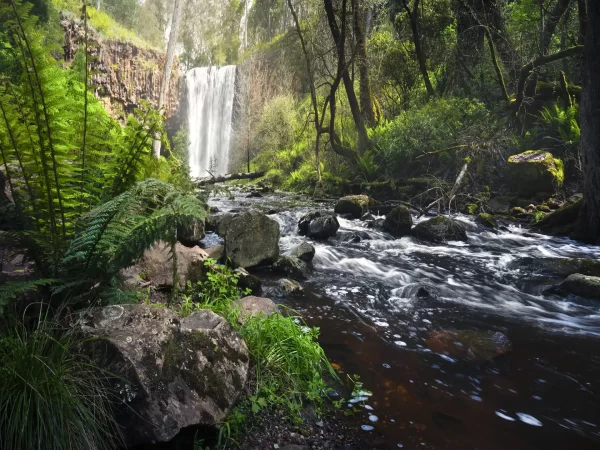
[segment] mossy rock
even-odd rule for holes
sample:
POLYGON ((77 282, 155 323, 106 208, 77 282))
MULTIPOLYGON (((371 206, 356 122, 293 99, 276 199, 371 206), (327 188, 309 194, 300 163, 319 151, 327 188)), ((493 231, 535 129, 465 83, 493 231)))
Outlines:
POLYGON ((495 218, 492 214, 486 213, 480 213, 476 218, 477 223, 489 228, 497 228, 498 226, 497 222, 495 218))
POLYGON ((355 218, 359 218, 369 211, 369 207, 375 206, 379 203, 366 195, 354 195, 348 196, 339 199, 335 206, 335 213, 340 214, 350 214, 355 218))
POLYGON ((412 226, 412 218, 410 210, 403 206, 397 206, 387 215, 383 224, 383 228, 394 236, 397 237, 401 237, 410 233, 412 226))
POLYGON ((427 241, 444 243, 448 241, 467 241, 467 235, 463 226, 457 222, 445 216, 438 216, 434 218, 420 223, 411 231, 413 235, 419 238, 427 241))
POLYGON ((564 169, 562 161, 556 158, 549 152, 538 150, 530 150, 520 154, 513 155, 508 158, 508 179, 512 190, 522 195, 534 195, 541 192, 553 192, 562 186, 564 179, 564 169))

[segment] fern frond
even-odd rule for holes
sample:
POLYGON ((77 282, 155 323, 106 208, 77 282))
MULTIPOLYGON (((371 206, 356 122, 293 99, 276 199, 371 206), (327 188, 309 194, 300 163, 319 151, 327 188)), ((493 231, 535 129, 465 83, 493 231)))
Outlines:
POLYGON ((23 294, 36 290, 42 286, 48 286, 57 282, 57 279, 38 279, 34 280, 16 281, 3 283, 0 287, 0 314, 2 314, 4 309, 10 304, 10 302, 16 299, 23 294))

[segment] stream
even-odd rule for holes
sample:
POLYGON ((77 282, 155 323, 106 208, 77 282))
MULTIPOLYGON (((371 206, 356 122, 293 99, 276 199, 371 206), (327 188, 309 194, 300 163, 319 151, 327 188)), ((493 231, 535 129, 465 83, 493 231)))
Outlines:
MULTIPOLYGON (((470 216, 454 216, 467 228, 468 243, 452 242, 443 245, 421 242, 411 237, 395 239, 386 233, 369 228, 365 221, 338 218, 341 226, 336 238, 315 242, 297 234, 297 223, 302 214, 319 209, 333 211, 334 202, 317 203, 300 196, 277 193, 258 198, 246 198, 248 192, 232 191, 233 197, 217 194, 208 202, 223 212, 253 208, 264 212, 274 210, 270 217, 280 222, 282 254, 305 240, 315 246, 314 272, 304 283, 305 296, 273 299, 300 312, 310 326, 321 327, 320 343, 342 376, 357 374, 371 393, 356 413, 357 426, 372 434, 378 448, 431 449, 600 449, 600 302, 575 298, 561 299, 541 296, 542 289, 562 279, 525 271, 514 262, 523 257, 559 257, 600 259, 600 248, 581 244, 568 239, 543 236, 515 225, 507 225, 497 232, 480 228, 470 216), (466 330, 503 333, 512 343, 509 351, 499 356, 475 361, 455 356, 455 352, 432 344, 432 336, 445 330, 466 330)), ((275 281, 264 276, 264 295, 269 297, 270 287, 275 281)), ((207 243, 218 240, 216 236, 208 234, 207 243)))

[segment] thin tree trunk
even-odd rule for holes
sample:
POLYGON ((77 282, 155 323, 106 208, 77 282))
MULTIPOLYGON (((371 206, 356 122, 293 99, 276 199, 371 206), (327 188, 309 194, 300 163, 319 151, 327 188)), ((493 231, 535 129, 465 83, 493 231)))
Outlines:
POLYGON ((420 0, 414 0, 413 10, 411 11, 407 3, 408 0, 404 0, 404 7, 409 17, 415 48, 415 50, 419 66, 428 94, 431 96, 436 95, 429 77, 426 64, 426 59, 421 45, 421 41, 419 31, 419 13, 418 9, 420 0))
POLYGON ((495 70, 500 88, 505 102, 510 104, 510 98, 506 86, 501 68, 499 64, 494 43, 488 28, 486 30, 486 39, 488 43, 493 66, 495 70))
POLYGON ((545 20, 542 25, 542 30, 540 40, 540 48, 542 55, 548 55, 552 38, 560 21, 573 0, 557 0, 554 6, 545 20))
MULTIPOLYGON (((181 16, 184 0, 175 0, 168 45, 167 50, 166 59, 160 91, 158 108, 159 110, 163 108, 165 104, 169 88, 171 73, 174 60, 178 34, 181 16)), ((160 157, 161 143, 160 139, 155 139, 154 141, 153 148, 155 157, 160 157)))
POLYGON ((359 4, 358 0, 353 0, 354 22, 354 31, 356 40, 357 52, 357 63, 359 71, 360 105, 364 120, 370 125, 374 125, 376 121, 375 113, 372 96, 369 71, 368 60, 366 50, 366 36, 367 32, 365 24, 365 11, 359 4))
POLYGON ((583 192, 584 196, 584 202, 581 214, 581 221, 583 236, 590 241, 600 242, 600 119, 600 63, 600 3, 596 0, 587 0, 587 21, 585 41, 581 110, 580 118, 581 126, 581 159, 584 178, 583 192))

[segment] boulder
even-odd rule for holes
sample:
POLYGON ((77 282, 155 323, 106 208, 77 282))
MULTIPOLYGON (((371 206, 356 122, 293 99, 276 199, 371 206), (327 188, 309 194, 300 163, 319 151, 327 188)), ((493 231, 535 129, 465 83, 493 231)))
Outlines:
POLYGON ((525 209, 521 207, 515 207, 511 209, 510 214, 512 217, 517 218, 526 218, 530 216, 530 212, 529 212, 525 209))
POLYGON ((206 248, 205 251, 206 252, 208 257, 218 262, 219 261, 223 259, 225 252, 225 247, 219 244, 212 247, 206 248))
MULTIPOLYGON (((173 259, 171 253, 171 246, 164 242, 160 241, 144 252, 143 256, 137 264, 120 272, 126 287, 135 288, 145 283, 158 288, 173 288, 173 259)), ((178 285, 181 290, 185 289, 188 280, 193 283, 203 280, 204 274, 204 262, 209 255, 199 247, 188 248, 178 242, 175 247, 177 258, 178 285)))
POLYGON ((243 390, 248 374, 249 358, 246 346, 241 338, 223 318, 208 310, 198 311, 183 319, 171 310, 143 305, 125 305, 89 309, 82 313, 79 328, 88 339, 83 348, 107 374, 115 375, 111 379, 113 391, 120 396, 119 402, 115 402, 116 420, 122 429, 126 446, 170 441, 183 428, 191 426, 212 426, 223 420, 243 390))
POLYGON ((273 264, 273 268, 277 271, 282 273, 294 279, 299 280, 307 280, 310 270, 308 263, 298 258, 291 256, 282 256, 273 264))
POLYGON ((564 173, 563 164, 561 160, 554 157, 551 153, 540 150, 530 150, 520 154, 513 155, 508 158, 508 179, 512 190, 522 195, 534 195, 540 192, 554 192, 563 185, 564 177, 564 173))
POLYGON ((262 281, 257 277, 251 274, 246 270, 242 268, 238 268, 234 270, 234 273, 238 275, 238 286, 242 289, 250 289, 251 293, 255 295, 260 293, 262 289, 262 281))
POLYGON ((600 300, 600 277, 588 276, 577 273, 568 276, 564 281, 557 286, 558 290, 567 293, 573 294, 582 297, 592 299, 600 300))
POLYGON ((301 218, 298 224, 299 232, 301 234, 316 239, 326 239, 330 237, 335 236, 340 226, 335 214, 325 213, 318 211, 306 215, 301 218))
POLYGON ((420 223, 412 230, 412 234, 417 237, 424 240, 436 242, 459 241, 467 241, 467 236, 464 227, 452 219, 444 216, 439 216, 432 219, 420 223))
POLYGON ((244 323, 249 317, 258 315, 269 316, 277 312, 278 312, 278 307, 273 301, 268 298, 252 296, 248 296, 241 299, 234 301, 233 305, 239 308, 241 314, 238 320, 240 323, 244 323))
POLYGON ((426 341, 426 345, 434 352, 447 355, 453 358, 460 359, 464 359, 479 362, 487 361, 504 354, 509 351, 511 347, 511 343, 507 336, 500 332, 486 331, 458 330, 429 331, 426 341))
POLYGON ((495 218, 492 214, 486 213, 481 213, 476 216, 476 217, 475 221, 479 224, 487 228, 497 228, 498 226, 497 222, 495 218))
POLYGON ((246 268, 253 267, 263 264, 269 264, 275 262, 279 256, 279 244, 280 230, 279 223, 265 215, 257 211, 252 210, 234 217, 231 221, 227 230, 225 238, 225 256, 230 260, 234 267, 242 267, 246 268))
POLYGON ((304 295, 304 290, 301 285, 297 281, 286 279, 282 279, 278 281, 278 286, 284 295, 304 295))
POLYGON ((216 232, 220 236, 224 238, 226 235, 228 227, 235 215, 231 213, 223 213, 219 214, 209 215, 206 221, 206 230, 216 232))
POLYGON ((200 220, 196 220, 188 226, 177 226, 177 237, 179 242, 188 247, 193 247, 199 245, 200 241, 205 238, 205 222, 200 220))
POLYGON ((290 255, 299 259, 306 262, 312 262, 316 252, 315 247, 308 243, 304 242, 299 245, 295 247, 291 250, 290 255))
POLYGON ((379 203, 365 195, 351 195, 339 199, 336 204, 334 211, 338 214, 348 214, 355 218, 360 218, 369 211, 370 206, 375 206, 379 203))
POLYGON ((383 228, 395 237, 401 237, 410 233, 412 226, 412 217, 409 209, 403 206, 397 206, 387 215, 383 224, 383 228))

